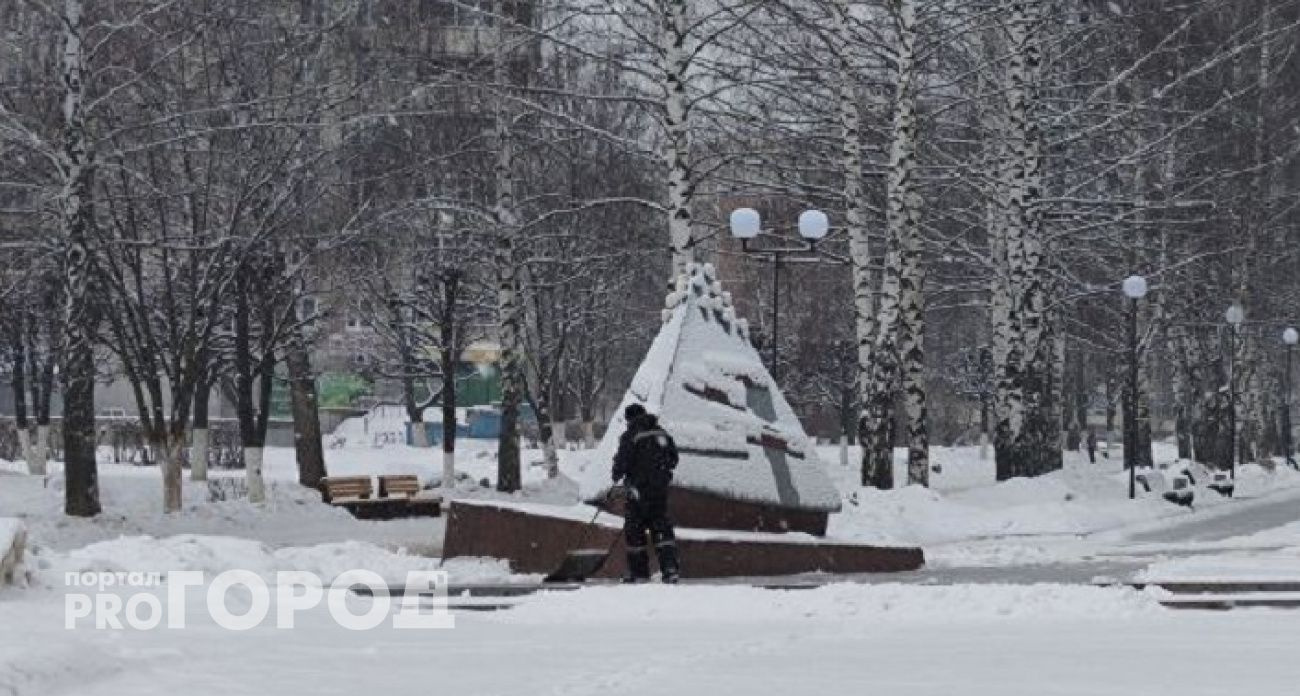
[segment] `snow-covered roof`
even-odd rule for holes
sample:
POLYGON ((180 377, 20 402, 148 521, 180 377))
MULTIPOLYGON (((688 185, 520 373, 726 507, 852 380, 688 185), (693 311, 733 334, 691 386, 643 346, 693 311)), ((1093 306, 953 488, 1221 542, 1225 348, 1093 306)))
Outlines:
POLYGON ((584 496, 598 496, 608 489, 610 464, 625 426, 622 409, 632 403, 642 403, 675 439, 682 455, 674 480, 676 486, 740 500, 802 510, 838 511, 841 499, 805 431, 751 344, 746 320, 737 316, 729 294, 722 291, 712 264, 691 264, 667 298, 663 324, 613 418, 603 440, 584 463, 580 482, 584 496))

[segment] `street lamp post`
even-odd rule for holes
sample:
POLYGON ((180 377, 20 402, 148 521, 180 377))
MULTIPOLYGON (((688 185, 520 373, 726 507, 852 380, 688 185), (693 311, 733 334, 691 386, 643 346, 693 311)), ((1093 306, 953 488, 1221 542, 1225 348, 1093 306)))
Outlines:
POLYGON ((1294 327, 1287 327, 1281 335, 1286 348, 1286 353, 1284 377, 1284 391, 1281 405, 1282 417, 1282 442, 1285 458, 1288 465, 1294 467, 1295 463, 1293 453, 1292 430, 1290 407, 1292 396, 1292 386, 1291 381, 1294 346, 1300 341, 1300 334, 1294 327))
POLYGON ((798 217, 798 233, 807 242, 806 246, 789 248, 773 248, 751 249, 749 244, 762 233, 762 220, 760 214, 752 208, 738 208, 731 213, 729 220, 732 236, 741 241, 743 253, 770 257, 773 266, 772 287, 772 322, 770 356, 770 371, 775 382, 779 376, 779 285, 782 266, 787 255, 815 252, 817 243, 828 235, 829 229, 829 218, 824 212, 817 210, 806 210, 798 217))
POLYGON ((1124 458, 1125 464, 1129 471, 1129 499, 1136 499, 1136 484, 1137 450, 1140 439, 1137 422, 1139 378, 1138 311, 1138 301, 1147 295, 1148 287, 1146 279, 1139 275, 1133 275, 1123 280, 1123 292, 1129 300, 1128 314, 1129 392, 1126 400, 1124 458))
POLYGON ((1235 482, 1237 451, 1237 435, 1236 412, 1237 392, 1235 369, 1235 362, 1237 347, 1237 335, 1239 327, 1245 320, 1244 310, 1239 304, 1234 303, 1225 311, 1225 318, 1230 327, 1229 336, 1229 362, 1228 366, 1229 398, 1230 455, 1229 459, 1231 479, 1235 482))

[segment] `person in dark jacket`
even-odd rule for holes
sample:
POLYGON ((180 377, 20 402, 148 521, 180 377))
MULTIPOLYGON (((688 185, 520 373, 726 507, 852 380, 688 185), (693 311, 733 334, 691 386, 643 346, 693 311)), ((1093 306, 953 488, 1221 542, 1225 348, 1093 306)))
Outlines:
POLYGON ((627 429, 620 438, 619 447, 613 461, 612 478, 615 483, 622 481, 626 494, 626 506, 624 532, 627 551, 628 582, 649 580, 649 554, 646 537, 650 534, 664 582, 675 583, 679 575, 679 564, 674 529, 667 512, 668 491, 678 459, 678 453, 673 439, 662 428, 654 415, 650 414, 639 404, 631 404, 624 411, 627 429))

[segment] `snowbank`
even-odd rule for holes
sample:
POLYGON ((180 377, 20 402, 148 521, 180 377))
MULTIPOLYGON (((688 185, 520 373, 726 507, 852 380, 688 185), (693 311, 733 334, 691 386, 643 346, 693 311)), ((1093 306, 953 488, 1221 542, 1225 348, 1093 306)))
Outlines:
MULTIPOLYGON (((384 521, 358 521, 344 509, 324 504, 316 491, 297 485, 295 472, 277 464, 268 468, 270 484, 266 504, 252 504, 245 499, 213 500, 207 484, 184 480, 182 512, 167 515, 162 510, 161 477, 158 468, 99 464, 100 499, 104 512, 91 520, 64 516, 61 465, 56 464, 48 486, 37 477, 7 477, 0 487, 0 510, 23 517, 28 525, 28 548, 45 547, 66 550, 121 536, 168 537, 186 533, 253 538, 273 546, 301 546, 349 540, 367 541, 391 548, 405 547, 435 556, 441 544, 443 518, 413 518, 384 521)), ((213 472, 213 478, 237 484, 243 481, 243 472, 213 472)), ((267 463, 293 457, 291 448, 284 454, 275 451, 267 463)))
POLYGON ((452 583, 481 582, 499 582, 531 579, 523 576, 512 576, 505 562, 492 559, 453 559, 442 565, 440 559, 411 555, 401 550, 394 552, 369 543, 355 541, 273 549, 255 540, 225 536, 195 535, 179 535, 171 537, 131 536, 96 543, 64 553, 48 552, 39 557, 38 579, 49 587, 61 587, 67 572, 159 572, 191 570, 213 575, 230 570, 249 570, 271 580, 278 571, 298 570, 312 572, 327 582, 347 570, 364 569, 377 573, 391 584, 403 584, 407 572, 417 570, 446 570, 452 583))
MULTIPOLYGON (((1182 508, 1163 501, 1158 492, 1141 492, 1137 501, 1128 500, 1128 479, 1119 457, 1092 464, 1080 453, 1066 452, 1064 469, 1039 477, 996 482, 992 458, 980 459, 978 447, 934 448, 934 459, 940 470, 931 474, 931 487, 905 486, 887 492, 858 485, 856 466, 828 468, 846 498, 842 512, 830 517, 827 537, 873 543, 936 545, 960 541, 1052 536, 1075 537, 1122 529, 1149 529, 1225 513, 1256 498, 1300 485, 1300 474, 1282 466, 1272 470, 1256 465, 1239 466, 1237 496, 1230 500, 1204 488, 1210 477, 1202 475, 1197 478, 1195 509, 1182 508)), ((1175 461, 1172 447, 1157 445, 1157 461, 1168 462, 1171 470, 1188 464, 1175 461)), ((898 452, 895 463, 896 481, 906 481, 905 459, 898 452)), ((850 461, 858 462, 858 448, 851 448, 850 461)))

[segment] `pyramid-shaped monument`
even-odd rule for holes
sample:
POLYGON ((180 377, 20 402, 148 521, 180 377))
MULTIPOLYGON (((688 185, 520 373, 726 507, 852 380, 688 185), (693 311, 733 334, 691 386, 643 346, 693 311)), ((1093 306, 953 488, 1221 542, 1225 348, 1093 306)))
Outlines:
POLYGON ((723 292, 712 264, 691 264, 666 299, 662 328, 648 351, 598 448, 588 457, 581 476, 582 494, 589 500, 601 499, 610 487, 609 469, 624 429, 623 408, 632 403, 643 404, 676 440, 681 455, 670 496, 670 513, 679 526, 756 531, 800 531, 824 535, 828 514, 840 510, 840 496, 808 436, 750 341, 747 322, 737 316, 729 293, 723 292))

